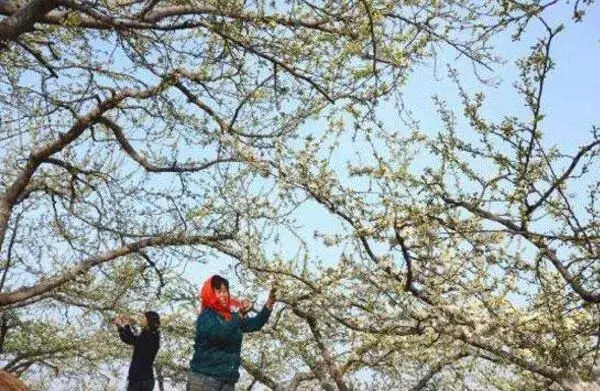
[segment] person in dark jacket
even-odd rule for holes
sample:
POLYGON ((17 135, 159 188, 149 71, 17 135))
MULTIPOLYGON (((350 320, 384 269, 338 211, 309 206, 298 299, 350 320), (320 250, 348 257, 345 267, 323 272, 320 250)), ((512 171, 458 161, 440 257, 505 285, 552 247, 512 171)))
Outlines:
POLYGON ((120 338, 125 343, 134 347, 130 366, 129 369, 127 391, 152 391, 154 387, 153 363, 160 346, 160 335, 159 331, 160 321, 159 315, 153 311, 148 311, 141 315, 139 322, 142 331, 137 335, 135 335, 130 325, 131 319, 124 316, 117 317, 113 322, 117 326, 120 338))
POLYGON ((236 383, 240 377, 239 372, 243 334, 260 330, 269 319, 275 300, 275 289, 271 290, 268 300, 260 312, 255 317, 248 317, 247 313, 252 309, 252 302, 246 301, 239 302, 230 296, 228 281, 221 276, 215 275, 206 280, 200 294, 202 303, 202 307, 196 322, 196 332, 193 357, 190 363, 190 370, 188 374, 187 391, 233 391, 236 383), (239 305, 239 311, 232 311, 232 301, 239 305))

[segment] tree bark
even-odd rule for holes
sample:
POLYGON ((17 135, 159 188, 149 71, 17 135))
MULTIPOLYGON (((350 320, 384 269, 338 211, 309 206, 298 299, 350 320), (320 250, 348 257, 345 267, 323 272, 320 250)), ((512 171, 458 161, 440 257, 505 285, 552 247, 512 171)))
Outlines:
MULTIPOLYGON (((22 34, 34 30, 34 24, 42 20, 45 15, 50 11, 58 7, 58 1, 54 0, 32 0, 1 21, 0 22, 0 41, 9 41, 17 39, 22 34)), ((0 8, 7 12, 14 8, 10 3, 3 1, 0 8)))

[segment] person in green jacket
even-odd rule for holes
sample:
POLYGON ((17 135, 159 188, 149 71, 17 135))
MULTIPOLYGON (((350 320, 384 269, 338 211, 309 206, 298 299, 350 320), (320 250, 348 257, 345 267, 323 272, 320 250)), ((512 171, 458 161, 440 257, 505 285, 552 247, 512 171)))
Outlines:
POLYGON ((196 332, 193 357, 190 362, 186 391, 233 391, 240 376, 239 371, 243 333, 252 332, 260 330, 268 320, 276 299, 275 288, 271 290, 266 304, 256 316, 248 318, 247 314, 252 308, 252 303, 247 300, 240 302, 230 296, 229 289, 229 282, 221 276, 215 275, 206 280, 200 294, 202 303, 202 307, 196 322, 196 332), (231 309, 233 304, 239 305, 239 311, 233 313, 231 309))

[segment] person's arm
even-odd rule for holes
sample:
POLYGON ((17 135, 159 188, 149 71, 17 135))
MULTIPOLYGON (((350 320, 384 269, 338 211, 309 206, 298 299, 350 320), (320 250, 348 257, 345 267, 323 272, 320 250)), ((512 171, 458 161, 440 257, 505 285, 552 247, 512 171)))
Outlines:
POLYGON ((244 318, 241 322, 241 330, 246 333, 260 330, 268 320, 271 313, 271 310, 265 306, 256 316, 252 317, 248 317, 244 318))
POLYGON ((272 289, 269 294, 268 300, 267 301, 262 309, 256 316, 242 319, 241 328, 243 332, 252 332, 260 330, 268 320, 272 311, 273 306, 276 300, 276 289, 272 289))
POLYGON ((123 325, 125 326, 119 325, 118 326, 117 325, 120 338, 123 342, 129 345, 135 345, 135 343, 137 339, 137 337, 133 332, 130 325, 128 324, 123 325))
POLYGON ((220 342, 229 340, 231 337, 240 327, 239 318, 234 315, 230 321, 220 321, 216 315, 212 316, 208 314, 203 314, 198 317, 196 327, 197 335, 207 338, 209 340, 220 342))

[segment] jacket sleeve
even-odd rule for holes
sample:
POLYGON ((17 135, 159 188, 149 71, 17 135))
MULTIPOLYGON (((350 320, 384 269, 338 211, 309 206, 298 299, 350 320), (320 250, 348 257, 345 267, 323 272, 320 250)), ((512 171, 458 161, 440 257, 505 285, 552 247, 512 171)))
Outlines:
POLYGON ((246 333, 260 330, 268 320, 272 311, 264 307, 262 309, 256 316, 248 318, 244 318, 241 323, 241 330, 246 333))
POLYGON ((123 342, 129 345, 135 345, 136 340, 137 338, 134 334, 130 326, 131 325, 126 325, 123 327, 118 327, 118 330, 120 338, 123 342))
POLYGON ((196 331, 197 336, 201 338, 205 338, 210 341, 221 342, 229 340, 240 327, 238 316, 232 316, 232 320, 228 321, 221 320, 218 316, 209 314, 202 314, 197 318, 196 331))

